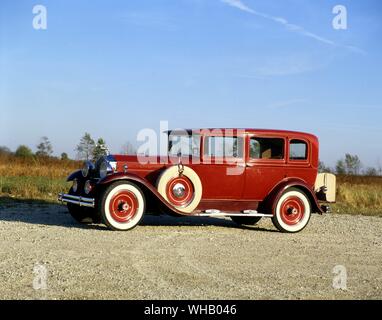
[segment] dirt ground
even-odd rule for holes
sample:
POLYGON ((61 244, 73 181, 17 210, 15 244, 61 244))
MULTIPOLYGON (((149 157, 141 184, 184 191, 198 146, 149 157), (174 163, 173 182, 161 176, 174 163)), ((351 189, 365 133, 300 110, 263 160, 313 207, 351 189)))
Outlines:
POLYGON ((141 225, 129 232, 114 232, 106 230, 102 225, 83 226, 75 223, 62 205, 21 203, 0 204, 0 299, 243 299, 382 299, 382 218, 350 215, 314 215, 306 229, 299 234, 283 234, 277 231, 268 219, 263 219, 255 227, 239 227, 228 219, 206 218, 180 218, 147 216, 141 225), (332 282, 339 277, 341 289, 335 289, 332 282))

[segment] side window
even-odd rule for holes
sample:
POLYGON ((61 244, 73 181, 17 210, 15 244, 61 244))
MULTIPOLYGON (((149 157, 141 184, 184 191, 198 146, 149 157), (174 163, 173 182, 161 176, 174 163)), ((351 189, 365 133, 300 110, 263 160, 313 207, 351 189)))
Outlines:
POLYGON ((190 136, 186 135, 174 135, 170 134, 169 136, 168 153, 171 156, 177 156, 179 152, 184 156, 188 156, 193 155, 191 156, 199 157, 200 155, 200 135, 194 135, 190 136))
POLYGON ((280 138, 266 138, 252 137, 250 140, 250 146, 249 155, 251 159, 284 159, 284 140, 280 138))
POLYGON ((292 160, 307 160, 308 156, 308 151, 307 144, 306 142, 301 140, 294 139, 290 141, 289 155, 289 159, 292 160))
POLYGON ((239 137, 210 136, 206 137, 204 147, 204 155, 211 157, 226 158, 243 158, 243 138, 239 137))

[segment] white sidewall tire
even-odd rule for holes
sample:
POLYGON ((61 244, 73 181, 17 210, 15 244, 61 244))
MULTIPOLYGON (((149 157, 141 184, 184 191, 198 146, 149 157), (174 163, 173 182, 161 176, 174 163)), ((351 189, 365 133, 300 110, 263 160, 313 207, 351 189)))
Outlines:
POLYGON ((175 178, 179 176, 178 166, 172 166, 167 169, 159 176, 157 184, 157 190, 161 195, 170 205, 174 207, 178 210, 184 213, 191 213, 196 209, 199 204, 202 197, 202 184, 200 179, 196 172, 192 169, 190 167, 184 166, 184 170, 182 174, 188 178, 192 182, 194 190, 194 194, 193 198, 190 203, 186 206, 177 206, 171 203, 167 197, 166 190, 168 182, 175 178))
POLYGON ((144 197, 142 193, 139 188, 132 184, 125 183, 127 184, 120 184, 111 189, 107 194, 103 206, 102 210, 104 219, 106 220, 105 223, 111 227, 116 230, 125 231, 134 228, 141 220, 143 216, 145 209, 145 202, 144 197), (129 191, 133 193, 137 199, 138 203, 137 211, 132 219, 127 222, 119 222, 114 220, 110 212, 110 202, 114 195, 119 192, 124 190, 129 191))
POLYGON ((279 199, 276 206, 276 210, 274 218, 275 218, 277 223, 282 230, 281 231, 293 233, 298 232, 305 228, 308 223, 310 219, 311 213, 311 207, 310 202, 306 195, 303 192, 295 190, 286 191, 279 199), (304 216, 297 224, 293 225, 289 225, 284 222, 281 216, 280 208, 285 199, 289 197, 296 197, 300 199, 303 203, 305 208, 304 216))

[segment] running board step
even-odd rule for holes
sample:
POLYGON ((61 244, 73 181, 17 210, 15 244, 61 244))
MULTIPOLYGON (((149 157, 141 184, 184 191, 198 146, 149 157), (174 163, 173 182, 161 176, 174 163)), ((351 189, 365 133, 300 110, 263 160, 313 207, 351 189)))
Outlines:
POLYGON ((273 217, 273 215, 269 214, 259 213, 255 210, 246 210, 241 213, 237 213, 231 212, 233 213, 227 212, 221 212, 220 210, 210 209, 211 210, 206 210, 202 213, 198 213, 193 215, 194 216, 207 217, 216 217, 225 216, 229 217, 231 216, 250 217, 273 217))
MULTIPOLYGON (((221 211, 217 209, 208 209, 204 211, 204 213, 213 214, 221 213, 221 211)), ((257 210, 243 210, 242 213, 247 214, 256 214, 258 213, 257 210)))

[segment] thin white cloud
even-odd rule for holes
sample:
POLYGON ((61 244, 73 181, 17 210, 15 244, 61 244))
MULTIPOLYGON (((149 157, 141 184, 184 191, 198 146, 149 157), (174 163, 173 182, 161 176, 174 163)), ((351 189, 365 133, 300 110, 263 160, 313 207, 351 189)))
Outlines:
POLYGON ((330 64, 332 58, 327 56, 321 57, 317 54, 300 52, 299 53, 278 55, 269 54, 265 57, 258 57, 255 59, 247 59, 240 61, 232 65, 235 71, 231 73, 232 77, 240 79, 244 81, 259 80, 267 80, 273 77, 279 77, 292 76, 312 72, 324 68, 330 64))
POLYGON ((355 52, 360 53, 365 53, 363 50, 354 46, 340 45, 331 40, 327 39, 316 34, 306 30, 302 27, 291 23, 286 19, 282 17, 278 17, 257 11, 251 8, 246 5, 240 0, 221 0, 221 2, 238 9, 251 14, 274 22, 284 26, 288 30, 292 32, 298 33, 306 37, 308 37, 325 44, 338 47, 343 47, 355 52))

